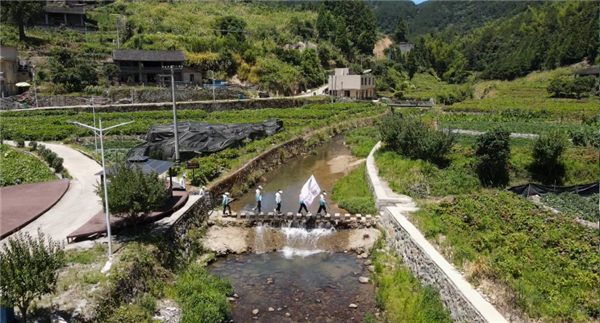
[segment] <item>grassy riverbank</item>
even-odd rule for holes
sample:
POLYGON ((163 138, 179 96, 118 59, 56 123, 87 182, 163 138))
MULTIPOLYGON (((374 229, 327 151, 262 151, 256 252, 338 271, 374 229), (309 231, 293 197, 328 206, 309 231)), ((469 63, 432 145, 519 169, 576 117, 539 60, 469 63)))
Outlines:
POLYGON ((7 186, 56 180, 57 178, 47 165, 33 156, 28 155, 24 153, 11 148, 7 145, 0 145, 0 186, 7 186))
POLYGON ((448 311, 444 307, 440 299, 438 291, 430 286, 423 286, 402 263, 398 256, 385 251, 385 237, 382 236, 373 247, 372 252, 372 259, 375 270, 373 277, 377 287, 377 292, 376 301, 379 308, 383 310, 383 314, 381 320, 386 323, 406 322, 448 323, 453 322, 448 311))
POLYGON ((339 207, 344 209, 353 214, 376 214, 377 212, 375 205, 375 201, 369 189, 365 173, 365 164, 363 163, 356 169, 352 171, 347 175, 335 182, 332 192, 332 199, 337 203, 339 207))

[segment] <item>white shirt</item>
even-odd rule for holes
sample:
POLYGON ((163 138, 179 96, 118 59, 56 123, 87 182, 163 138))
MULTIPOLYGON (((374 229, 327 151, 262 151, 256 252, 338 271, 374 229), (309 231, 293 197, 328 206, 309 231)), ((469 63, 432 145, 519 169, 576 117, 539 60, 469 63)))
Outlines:
POLYGON ((185 178, 182 177, 180 180, 179 184, 182 189, 185 189, 185 178))
POLYGON ((256 200, 257 201, 262 201, 261 190, 259 189, 256 190, 256 196, 255 194, 256 200))
POLYGON ((325 205, 326 204, 325 197, 322 193, 320 196, 320 203, 321 205, 325 205))
POLYGON ((205 192, 204 188, 201 188, 200 192, 199 193, 200 196, 205 196, 205 192))
POLYGON ((281 203, 281 195, 278 191, 275 196, 276 202, 277 203, 281 203))

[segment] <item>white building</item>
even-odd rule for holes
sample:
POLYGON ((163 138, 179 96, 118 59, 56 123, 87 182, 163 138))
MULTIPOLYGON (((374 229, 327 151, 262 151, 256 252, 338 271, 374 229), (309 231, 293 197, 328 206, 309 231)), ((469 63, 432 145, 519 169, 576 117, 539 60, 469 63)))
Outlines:
POLYGON ((354 75, 351 69, 347 68, 335 68, 335 75, 329 75, 329 90, 333 91, 333 95, 337 97, 348 97, 358 99, 366 99, 374 97, 376 89, 375 77, 369 74, 358 75, 354 75))

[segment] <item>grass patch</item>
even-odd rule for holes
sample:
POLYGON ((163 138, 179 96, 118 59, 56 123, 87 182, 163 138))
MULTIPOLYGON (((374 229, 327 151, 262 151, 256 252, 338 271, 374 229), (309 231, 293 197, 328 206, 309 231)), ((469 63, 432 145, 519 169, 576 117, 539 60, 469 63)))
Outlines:
POLYGON ((97 262, 107 255, 107 246, 102 244, 97 244, 94 248, 87 250, 70 250, 66 252, 66 263, 81 264, 87 265, 92 263, 97 262))
MULTIPOLYGON (((379 170, 379 175, 387 180, 393 191, 400 194, 405 194, 415 198, 422 198, 430 196, 442 196, 474 193, 483 189, 474 168, 475 158, 471 145, 462 145, 476 139, 463 140, 453 147, 451 152, 448 156, 449 160, 447 164, 442 167, 433 163, 421 160, 415 160, 403 157, 396 153, 385 148, 380 149, 375 155, 375 160, 379 170)), ((600 175, 598 164, 600 160, 598 150, 586 148, 568 148, 560 160, 564 169, 564 173, 557 185, 572 185, 588 183, 596 181, 600 175)), ((518 185, 536 181, 531 173, 531 165, 533 161, 531 153, 532 140, 528 145, 527 139, 517 140, 511 139, 510 178, 509 186, 518 185)))
POLYGON ((598 207, 599 203, 599 195, 595 194, 589 197, 584 197, 571 193, 554 194, 549 193, 541 196, 541 201, 546 205, 560 211, 566 215, 573 218, 579 218, 593 222, 598 222, 600 218, 600 212, 598 207))
POLYGON ((378 307, 384 310, 383 317, 383 322, 416 322, 439 323, 448 323, 453 322, 448 311, 443 306, 437 290, 430 286, 422 286, 420 283, 402 263, 399 258, 379 250, 384 242, 383 238, 380 238, 373 248, 372 257, 375 268, 375 272, 373 278, 377 286, 376 300, 378 307))
POLYGON ((43 182, 57 179, 57 178, 46 164, 35 157, 13 149, 6 145, 0 145, 0 186, 7 186, 31 183, 43 182))
POLYGON ((361 157, 367 157, 372 149, 377 143, 380 139, 380 135, 379 130, 375 127, 365 127, 352 130, 345 137, 345 143, 351 147, 351 151, 354 156, 361 157))
POLYGON ((476 262, 482 264, 479 270, 466 276, 475 284, 484 277, 505 284, 513 291, 514 304, 532 318, 539 318, 549 322, 585 322, 598 319, 599 294, 598 289, 600 283, 598 270, 600 263, 597 247, 600 241, 597 232, 572 222, 566 217, 556 216, 541 210, 527 200, 508 192, 490 192, 458 196, 452 201, 426 205, 412 216, 417 225, 428 239, 441 242, 440 246, 446 257, 458 267, 464 268, 466 264, 476 262))
POLYGON ((375 206, 375 201, 368 185, 365 172, 366 167, 365 164, 361 164, 358 169, 352 171, 347 175, 335 182, 332 191, 332 199, 342 208, 353 214, 376 214, 377 210, 375 206))

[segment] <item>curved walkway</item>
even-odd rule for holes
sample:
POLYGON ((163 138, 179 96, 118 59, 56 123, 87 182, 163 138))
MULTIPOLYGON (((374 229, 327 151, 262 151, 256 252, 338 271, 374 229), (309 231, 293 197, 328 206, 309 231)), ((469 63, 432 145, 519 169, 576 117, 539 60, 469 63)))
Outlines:
MULTIPOLYGON (((24 227, 20 231, 27 232, 33 236, 37 236, 37 230, 39 226, 47 236, 51 236, 55 240, 66 240, 67 235, 83 225, 102 210, 100 200, 95 193, 95 185, 100 178, 93 175, 102 170, 101 166, 91 159, 76 150, 61 144, 41 143, 54 152, 64 160, 63 164, 73 178, 70 182, 69 188, 62 198, 48 211, 35 220, 24 227)), ((33 197, 27 196, 23 198, 31 198, 33 197)))

